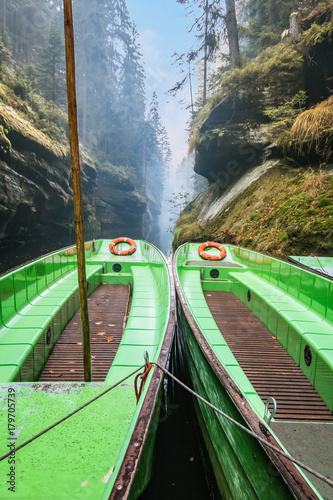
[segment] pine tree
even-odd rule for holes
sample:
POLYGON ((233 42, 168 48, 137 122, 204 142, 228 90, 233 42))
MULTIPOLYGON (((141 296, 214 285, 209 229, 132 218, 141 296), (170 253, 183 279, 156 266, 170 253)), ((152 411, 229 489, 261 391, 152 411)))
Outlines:
POLYGON ((146 150, 146 173, 147 187, 150 192, 154 194, 154 198, 160 202, 162 194, 166 170, 168 169, 171 157, 171 152, 168 138, 166 130, 161 120, 159 112, 159 106, 156 92, 154 91, 148 115, 148 121, 145 140, 146 150))
POLYGON ((39 56, 40 60, 39 67, 39 77, 38 77, 40 89, 45 99, 52 103, 51 109, 53 109, 55 105, 62 106, 66 103, 66 84, 65 61, 65 54, 64 41, 59 23, 55 20, 52 20, 49 29, 49 34, 46 45, 45 47, 41 49, 39 56))

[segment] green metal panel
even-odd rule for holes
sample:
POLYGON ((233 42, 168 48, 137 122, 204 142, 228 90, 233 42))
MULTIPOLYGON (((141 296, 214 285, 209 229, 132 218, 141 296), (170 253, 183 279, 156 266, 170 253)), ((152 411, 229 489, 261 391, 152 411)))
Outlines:
POLYGON ((4 365, 0 366, 0 380, 17 381, 21 380, 20 379, 20 371, 18 366, 16 365, 4 365))
POLYGON ((7 325, 11 319, 15 316, 16 312, 15 308, 14 287, 13 274, 11 273, 1 278, 0 279, 0 290, 1 312, 1 320, 4 325, 7 325))
POLYGON ((333 385, 333 350, 322 350, 318 352, 317 358, 316 377, 316 388, 330 409, 333 412, 333 393, 332 389, 333 385))
POLYGON ((19 312, 27 303, 26 280, 26 272, 24 267, 23 269, 19 269, 13 272, 14 291, 15 301, 15 306, 16 312, 19 312))
POLYGON ((328 298, 330 286, 331 282, 327 279, 323 278, 319 276, 315 276, 314 287, 312 301, 311 306, 311 310, 320 316, 325 317, 328 305, 328 298))
POLYGON ((292 297, 297 299, 299 294, 301 279, 302 273, 301 269, 297 268, 292 268, 291 272, 290 272, 288 288, 288 292, 292 297))
POLYGON ((37 278, 36 269, 36 265, 37 264, 33 263, 25 267, 26 273, 26 278, 27 296, 27 300, 28 302, 32 302, 38 295, 37 278))
POLYGON ((301 281, 300 285, 299 298, 302 302, 304 304, 309 308, 310 308, 313 295, 315 276, 315 275, 307 271, 303 270, 302 269, 301 281))

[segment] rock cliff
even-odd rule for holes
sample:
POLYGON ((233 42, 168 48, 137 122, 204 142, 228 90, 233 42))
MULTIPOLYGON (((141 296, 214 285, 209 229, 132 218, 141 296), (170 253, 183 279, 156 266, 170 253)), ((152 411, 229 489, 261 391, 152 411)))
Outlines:
MULTIPOLYGON (((17 256, 17 263, 74 242, 73 206, 70 159, 68 146, 55 143, 47 136, 35 128, 15 110, 7 105, 0 103, 0 253, 3 259, 8 252, 17 256)), ((95 167, 94 162, 84 150, 81 154, 82 189, 86 239, 97 238, 101 236, 110 238, 129 233, 134 238, 141 238, 144 214, 146 210, 146 199, 135 192, 133 182, 127 177, 122 183, 109 173, 95 167)))
POLYGON ((245 67, 234 71, 222 80, 220 89, 207 103, 195 119, 192 129, 191 145, 195 152, 195 171, 209 180, 210 184, 186 209, 178 222, 173 243, 174 247, 187 240, 219 239, 281 255, 290 252, 333 252, 332 239, 333 198, 330 190, 332 182, 332 153, 333 137, 331 126, 333 115, 331 96, 333 89, 333 6, 325 1, 317 9, 301 22, 302 34, 297 42, 287 38, 276 46, 267 49, 245 67), (297 120, 297 141, 294 129, 297 120))

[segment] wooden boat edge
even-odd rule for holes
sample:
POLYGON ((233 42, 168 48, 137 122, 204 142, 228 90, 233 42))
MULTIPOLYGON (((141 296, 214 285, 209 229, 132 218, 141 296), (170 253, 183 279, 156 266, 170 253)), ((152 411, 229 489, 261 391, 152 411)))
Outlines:
MULTIPOLYGON (((151 428, 152 421, 155 417, 155 411, 164 374, 155 366, 151 381, 149 386, 139 415, 131 438, 119 471, 114 483, 109 499, 125 499, 129 498, 131 491, 141 459, 143 455, 148 434, 151 428)), ((174 281, 171 266, 169 266, 164 254, 153 245, 149 243, 149 245, 155 248, 161 255, 168 271, 170 292, 170 305, 169 318, 163 342, 157 362, 162 366, 166 367, 168 361, 174 335, 176 319, 175 311, 176 303, 176 295, 174 289, 174 281)))

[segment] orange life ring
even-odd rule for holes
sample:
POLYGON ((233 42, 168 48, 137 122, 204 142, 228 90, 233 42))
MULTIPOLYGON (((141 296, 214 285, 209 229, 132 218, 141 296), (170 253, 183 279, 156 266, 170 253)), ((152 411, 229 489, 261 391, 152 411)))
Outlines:
POLYGON ((226 250, 224 246, 216 242, 211 242, 207 241, 207 242, 201 244, 198 249, 198 252, 201 257, 207 260, 219 260, 223 259, 226 255, 226 250), (214 247, 219 249, 220 253, 217 255, 211 255, 203 251, 208 247, 214 247))
POLYGON ((129 238, 124 237, 120 237, 111 241, 109 248, 110 252, 116 255, 129 255, 133 254, 136 250, 136 245, 135 241, 129 238), (126 242, 132 245, 128 248, 124 250, 118 250, 116 247, 117 244, 122 242, 126 242))

